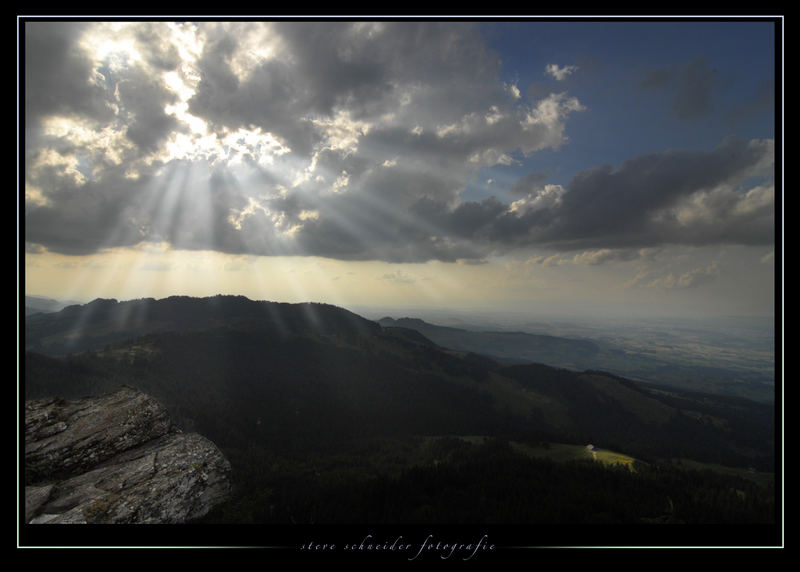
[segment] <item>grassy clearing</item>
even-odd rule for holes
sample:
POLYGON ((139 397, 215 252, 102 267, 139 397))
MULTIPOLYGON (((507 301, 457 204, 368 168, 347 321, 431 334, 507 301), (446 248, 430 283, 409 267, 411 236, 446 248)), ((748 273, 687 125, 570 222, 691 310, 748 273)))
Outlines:
POLYGON ((515 442, 510 443, 517 450, 527 455, 532 457, 549 459, 558 462, 567 462, 571 461, 592 459, 592 454, 585 446, 559 443, 546 443, 536 446, 515 442))
POLYGON ((591 450, 586 446, 556 443, 548 443, 535 446, 515 442, 511 445, 517 450, 529 456, 548 459, 558 462, 565 462, 591 459, 609 466, 618 465, 626 466, 630 471, 635 472, 634 466, 635 458, 613 451, 599 449, 591 450))
POLYGON ((604 450, 597 450, 595 453, 595 460, 606 465, 619 465, 626 466, 631 472, 635 472, 634 463, 637 460, 632 457, 612 451, 604 450))

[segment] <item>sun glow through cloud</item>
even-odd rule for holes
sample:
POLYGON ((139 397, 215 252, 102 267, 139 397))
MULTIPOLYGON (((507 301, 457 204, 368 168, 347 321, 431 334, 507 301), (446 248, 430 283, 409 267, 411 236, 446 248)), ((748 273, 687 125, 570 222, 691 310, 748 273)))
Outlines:
POLYGON ((722 52, 706 52, 705 44, 679 43, 681 22, 652 28, 661 40, 632 51, 630 67, 601 65, 616 60, 616 47, 639 37, 602 33, 611 26, 599 21, 596 36, 565 33, 551 49, 540 53, 526 39, 548 29, 548 23, 380 22, 32 22, 26 23, 25 274, 27 291, 69 299, 241 293, 257 299, 317 300, 340 304, 409 304, 540 308, 599 297, 642 309, 769 313, 774 283, 769 275, 748 276, 738 298, 729 280, 750 263, 764 265, 775 245, 774 111, 752 99, 768 83, 772 29, 756 23, 748 27, 749 60, 742 53, 740 29, 712 28, 722 52), (711 60, 726 84, 707 82, 688 89, 679 73, 703 74, 711 60), (595 63, 576 56, 591 45, 595 63), (736 113, 739 124, 715 120, 736 113), (724 97, 711 90, 729 88, 724 97))

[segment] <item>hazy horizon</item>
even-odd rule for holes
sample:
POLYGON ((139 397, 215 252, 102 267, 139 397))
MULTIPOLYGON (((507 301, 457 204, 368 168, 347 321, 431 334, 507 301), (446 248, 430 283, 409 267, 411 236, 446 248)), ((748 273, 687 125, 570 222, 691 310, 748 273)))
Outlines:
MULTIPOLYGON (((607 308, 605 312, 590 309, 549 307, 545 309, 527 308, 523 310, 492 307, 441 307, 416 305, 412 302, 407 304, 381 305, 350 304, 336 305, 370 320, 378 320, 385 317, 397 319, 404 318, 421 319, 433 324, 456 327, 463 324, 479 327, 488 327, 494 325, 501 329, 513 328, 524 325, 533 325, 536 329, 550 323, 554 328, 559 324, 580 325, 587 328, 601 328, 605 326, 610 330, 617 325, 653 325, 658 323, 670 327, 670 322, 703 325, 717 324, 721 327, 730 322, 740 321, 753 326, 775 328, 775 314, 733 315, 716 315, 634 314, 607 308)), ((242 296, 256 302, 287 303, 291 304, 314 303, 326 304, 330 302, 315 300, 284 300, 252 297, 234 293, 219 293, 206 296, 193 296, 183 293, 178 293, 161 296, 138 296, 127 298, 120 298, 112 296, 102 296, 74 299, 30 293, 24 297, 56 302, 59 310, 70 305, 86 305, 97 299, 114 300, 120 303, 145 299, 163 300, 175 296, 186 296, 200 298, 218 296, 242 296)))
POLYGON ((133 299, 226 294, 283 302, 324 302, 350 309, 396 309, 426 315, 482 316, 505 320, 563 316, 573 319, 715 319, 725 316, 776 317, 776 276, 782 276, 782 235, 776 229, 775 164, 776 101, 782 103, 782 58, 774 21, 604 20, 442 22, 354 21, 128 22, 41 20, 21 19, 19 132, 24 134, 24 200, 18 205, 18 226, 25 249, 17 268, 26 294, 85 303, 96 298, 133 299))

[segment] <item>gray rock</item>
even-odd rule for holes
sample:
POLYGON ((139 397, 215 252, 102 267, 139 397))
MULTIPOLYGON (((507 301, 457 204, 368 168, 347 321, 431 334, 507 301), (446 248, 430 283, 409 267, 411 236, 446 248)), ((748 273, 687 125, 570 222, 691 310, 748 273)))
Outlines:
POLYGON ((106 396, 68 401, 56 399, 45 399, 26 402, 25 417, 25 500, 26 522, 33 523, 181 523, 203 516, 230 493, 230 464, 211 441, 195 433, 184 433, 175 428, 163 406, 151 397, 131 388, 123 388, 106 396))

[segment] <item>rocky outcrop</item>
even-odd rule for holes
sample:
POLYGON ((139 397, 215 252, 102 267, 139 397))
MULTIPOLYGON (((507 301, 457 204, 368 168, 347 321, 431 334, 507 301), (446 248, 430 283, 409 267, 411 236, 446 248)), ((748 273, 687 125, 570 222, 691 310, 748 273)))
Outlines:
POLYGON ((135 389, 124 387, 106 396, 66 401, 61 399, 42 399, 25 402, 25 521, 31 523, 183 523, 205 515, 211 508, 225 499, 230 491, 230 464, 211 441, 195 433, 184 433, 174 427, 166 410, 157 400, 135 389))

